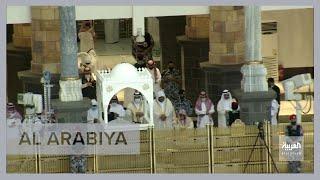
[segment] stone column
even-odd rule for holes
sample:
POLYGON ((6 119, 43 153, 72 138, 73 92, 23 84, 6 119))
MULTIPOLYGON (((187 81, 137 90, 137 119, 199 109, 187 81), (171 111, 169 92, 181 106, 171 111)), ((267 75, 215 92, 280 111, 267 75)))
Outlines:
POLYGON ((13 27, 13 36, 12 34, 13 43, 14 47, 23 48, 31 48, 31 39, 32 33, 31 28, 31 24, 27 23, 28 24, 14 24, 13 27))
POLYGON ((204 72, 205 88, 210 97, 215 101, 219 100, 224 89, 228 89, 233 94, 234 90, 240 89, 241 74, 240 69, 244 62, 245 44, 244 34, 245 30, 244 25, 244 6, 210 6, 209 33, 209 44, 208 61, 201 63, 200 66, 204 72))
POLYGON ((132 29, 133 36, 137 36, 137 32, 140 27, 142 34, 143 36, 145 33, 145 31, 144 10, 145 7, 141 6, 132 6, 132 14, 133 12, 132 24, 133 28, 132 29))
POLYGON ((224 65, 238 64, 242 64, 244 61, 245 44, 244 33, 244 6, 214 6, 210 7, 210 11, 209 42, 210 44, 209 61, 210 64, 224 65))
POLYGON ((31 6, 31 16, 32 44, 31 42, 32 48, 32 56, 31 71, 37 73, 41 73, 44 71, 49 71, 54 74, 58 74, 60 71, 60 28, 59 11, 57 6, 31 6))
POLYGON ((247 124, 254 124, 257 122, 262 122, 269 119, 270 121, 270 114, 271 102, 275 97, 276 93, 272 90, 268 90, 266 75, 267 75, 267 71, 262 62, 261 51, 261 14, 260 7, 251 5, 245 7, 245 48, 245 59, 246 63, 241 67, 241 71, 243 78, 241 82, 242 91, 236 93, 240 103, 241 111, 240 116, 241 120, 247 124))
POLYGON ((61 76, 59 84, 60 84, 60 89, 59 96, 61 101, 79 101, 83 99, 81 87, 82 84, 79 78, 77 62, 77 54, 78 50, 77 45, 77 33, 76 29, 75 10, 75 6, 59 6, 59 12, 61 24, 60 28, 61 32, 60 40, 61 42, 61 76))
POLYGON ((246 64, 240 69, 243 75, 242 84, 242 88, 244 92, 268 91, 268 88, 266 79, 267 71, 265 67, 262 62, 261 51, 261 35, 262 37, 261 28, 261 12, 260 7, 251 5, 246 7, 245 8, 245 25, 246 29, 245 34, 245 58, 246 64))
POLYGON ((119 19, 107 19, 109 20, 104 20, 104 25, 105 39, 105 43, 111 43, 109 44, 115 43, 119 41, 119 19))

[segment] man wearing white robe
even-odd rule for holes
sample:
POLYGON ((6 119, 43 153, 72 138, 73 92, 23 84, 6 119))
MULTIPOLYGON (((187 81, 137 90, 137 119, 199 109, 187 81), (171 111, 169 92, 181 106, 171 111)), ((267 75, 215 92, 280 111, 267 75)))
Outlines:
POLYGON ((232 110, 232 104, 233 100, 231 94, 228 90, 224 90, 221 96, 221 98, 218 103, 217 107, 218 115, 218 127, 227 127, 227 117, 229 116, 229 112, 233 111, 232 110))
POLYGON ((197 100, 195 107, 195 112, 197 115, 197 126, 198 128, 202 128, 206 126, 206 124, 213 124, 212 114, 215 112, 214 107, 214 106, 211 100, 207 95, 205 91, 201 91, 201 92, 197 100))
POLYGON ((119 104, 118 98, 115 96, 113 96, 112 100, 111 98, 109 113, 114 113, 115 115, 116 120, 118 118, 124 118, 126 114, 126 112, 124 108, 121 104, 119 104))
POLYGON ((155 128, 173 128, 174 121, 175 117, 175 113, 174 108, 171 102, 168 98, 167 99, 163 90, 159 90, 156 94, 156 98, 154 101, 154 124, 155 128))
POLYGON ((191 118, 187 116, 187 114, 186 110, 182 109, 180 109, 178 115, 177 120, 176 118, 175 128, 180 129, 192 129, 194 128, 194 124, 191 118))
POLYGON ((92 105, 90 109, 87 112, 87 123, 94 123, 98 121, 99 117, 99 112, 97 106, 98 104, 96 100, 94 99, 91 100, 91 105, 92 105))
POLYGON ((279 109, 279 105, 277 100, 275 99, 273 99, 271 103, 271 125, 276 125, 278 124, 277 117, 279 109))
POLYGON ((131 111, 131 118, 134 123, 140 123, 138 124, 144 123, 148 123, 149 121, 149 107, 147 102, 145 101, 144 100, 142 95, 140 92, 136 91, 134 94, 134 99, 127 107, 128 110, 131 111))
POLYGON ((154 93, 157 94, 157 92, 162 88, 160 87, 161 81, 161 75, 160 70, 156 67, 155 63, 152 59, 147 61, 147 69, 150 73, 154 82, 153 89, 154 87, 154 93))

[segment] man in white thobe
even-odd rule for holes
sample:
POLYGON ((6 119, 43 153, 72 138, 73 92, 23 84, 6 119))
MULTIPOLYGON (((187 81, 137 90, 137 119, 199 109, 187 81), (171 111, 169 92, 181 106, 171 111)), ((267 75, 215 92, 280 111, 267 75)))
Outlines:
POLYGON ((205 127, 206 124, 213 124, 212 115, 215 112, 214 107, 214 106, 211 100, 207 95, 205 91, 201 91, 199 96, 196 102, 195 108, 195 112, 197 115, 197 127, 199 128, 201 128, 205 127))
POLYGON ((227 127, 227 120, 229 117, 229 112, 233 111, 232 110, 232 104, 233 100, 231 94, 228 90, 224 90, 221 96, 221 98, 218 103, 217 107, 218 115, 218 127, 227 127))
POLYGON ((180 129, 190 129, 194 128, 194 124, 191 118, 187 116, 187 114, 186 110, 182 109, 180 109, 178 115, 177 119, 176 120, 175 128, 180 129))
POLYGON ((148 104, 144 99, 141 93, 137 91, 136 90, 134 94, 134 98, 133 100, 127 107, 127 108, 131 113, 131 118, 134 123, 140 123, 138 124, 144 123, 148 123, 149 121, 149 106, 148 104))
POLYGON ((171 102, 168 98, 167 99, 163 90, 159 90, 156 95, 156 99, 154 101, 154 124, 155 128, 173 128, 174 121, 175 117, 175 113, 174 108, 171 102))
POLYGON ((278 123, 277 118, 279 109, 279 105, 277 100, 275 99, 273 99, 271 103, 271 125, 277 125, 278 123))
POLYGON ((126 112, 123 106, 120 104, 119 103, 117 96, 113 96, 113 97, 110 102, 110 107, 108 113, 113 113, 115 119, 120 118, 124 118, 126 114, 126 112))
POLYGON ((161 75, 160 70, 156 67, 155 62, 151 59, 147 61, 147 69, 150 73, 154 82, 153 89, 154 87, 154 93, 157 94, 157 92, 162 88, 160 87, 161 81, 161 75))
POLYGON ((79 31, 78 36, 80 40, 80 52, 87 52, 92 49, 94 49, 94 41, 95 33, 91 23, 89 22, 84 22, 82 25, 81 29, 80 27, 80 33, 79 31))
POLYGON ((97 101, 94 99, 92 99, 91 102, 91 107, 87 112, 87 123, 94 123, 98 122, 99 117, 99 113, 97 105, 98 105, 97 101))

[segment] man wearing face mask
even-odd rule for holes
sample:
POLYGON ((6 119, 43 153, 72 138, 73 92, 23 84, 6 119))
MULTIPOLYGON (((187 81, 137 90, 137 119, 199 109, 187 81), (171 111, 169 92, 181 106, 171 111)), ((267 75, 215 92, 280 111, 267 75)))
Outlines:
POLYGON ((232 102, 233 102, 231 94, 228 90, 224 90, 222 93, 221 98, 218 103, 217 107, 218 115, 218 127, 227 127, 227 118, 229 121, 229 112, 232 112, 232 102))
POLYGON ((205 127, 206 124, 213 124, 212 115, 215 112, 214 107, 214 106, 211 100, 207 95, 205 91, 201 91, 199 96, 196 102, 195 108, 195 112, 197 115, 198 116, 197 121, 197 126, 198 128, 202 128, 205 127))
POLYGON ((151 59, 147 61, 147 69, 150 73, 154 81, 154 86, 153 84, 154 89, 154 93, 156 93, 160 90, 161 76, 160 70, 156 67, 155 62, 151 59))
MULTIPOLYGON (((293 143, 297 143, 293 141, 296 141, 299 136, 301 140, 303 135, 303 130, 301 125, 297 124, 297 118, 295 114, 289 116, 290 123, 291 124, 286 127, 286 131, 285 133, 287 137, 288 137, 292 144, 293 143)), ((301 171, 301 161, 288 161, 288 167, 289 173, 300 173, 301 171)))
POLYGON ((94 99, 92 99, 91 102, 91 107, 87 112, 87 123, 97 123, 99 118, 99 114, 97 105, 98 105, 97 101, 94 99))
POLYGON ((113 97, 110 102, 108 113, 108 117, 109 121, 116 120, 114 119, 120 118, 124 118, 126 113, 125 114, 125 110, 124 108, 121 104, 120 105, 117 97, 116 95, 114 96, 113 97), (109 117, 112 117, 110 120, 109 117))
POLYGON ((175 114, 173 106, 171 102, 168 98, 167 99, 163 90, 159 90, 156 95, 157 95, 155 100, 154 101, 154 124, 155 128, 173 128, 174 121, 175 117, 175 114))
POLYGON ((82 91, 83 97, 87 97, 91 99, 96 99, 96 82, 93 77, 91 73, 91 69, 88 67, 87 66, 84 70, 84 76, 82 78, 82 91))
POLYGON ((171 60, 168 65, 168 69, 165 70, 162 74, 162 86, 164 89, 165 93, 169 99, 173 102, 176 100, 177 100, 178 94, 180 88, 181 80, 180 73, 175 67, 175 65, 171 60))
POLYGON ((186 92, 182 89, 181 89, 178 94, 179 94, 177 100, 173 102, 174 104, 175 109, 177 113, 182 109, 184 109, 189 117, 190 116, 193 114, 193 109, 192 104, 190 100, 186 98, 185 93, 186 92))
POLYGON ((144 101, 143 102, 143 97, 141 93, 137 91, 135 91, 134 96, 134 100, 129 104, 127 108, 131 111, 132 117, 132 121, 135 123, 140 123, 138 124, 144 123, 148 123, 149 119, 148 111, 149 113, 149 108, 148 104, 144 101))

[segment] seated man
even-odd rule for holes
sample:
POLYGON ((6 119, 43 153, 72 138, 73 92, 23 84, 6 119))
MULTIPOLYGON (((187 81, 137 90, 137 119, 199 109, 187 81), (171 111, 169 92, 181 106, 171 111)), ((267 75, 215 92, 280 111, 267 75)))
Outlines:
POLYGON ((192 129, 194 126, 192 119, 189 117, 187 115, 186 111, 184 109, 180 109, 178 115, 175 126, 175 128, 180 129, 192 129))
POLYGON ((91 73, 91 71, 89 67, 86 67, 84 70, 84 76, 82 78, 82 91, 83 97, 87 97, 91 99, 96 99, 96 82, 93 77, 91 73))
POLYGON ((124 107, 120 104, 119 103, 117 96, 116 95, 111 99, 110 104, 108 110, 108 121, 111 121, 116 119, 120 117, 121 118, 125 117, 126 112, 125 111, 124 107))
POLYGON ((162 91, 164 90, 161 90, 157 92, 157 97, 154 101, 154 124, 155 128, 172 128, 174 123, 175 116, 175 112, 173 106, 171 102, 167 97, 166 99, 165 93, 162 91))
POLYGON ((148 123, 149 119, 149 112, 148 114, 149 107, 147 102, 145 101, 143 101, 143 97, 141 93, 137 91, 135 91, 134 94, 134 99, 128 106, 127 108, 130 112, 131 110, 132 121, 135 123, 140 123, 138 124, 144 123, 148 123))

